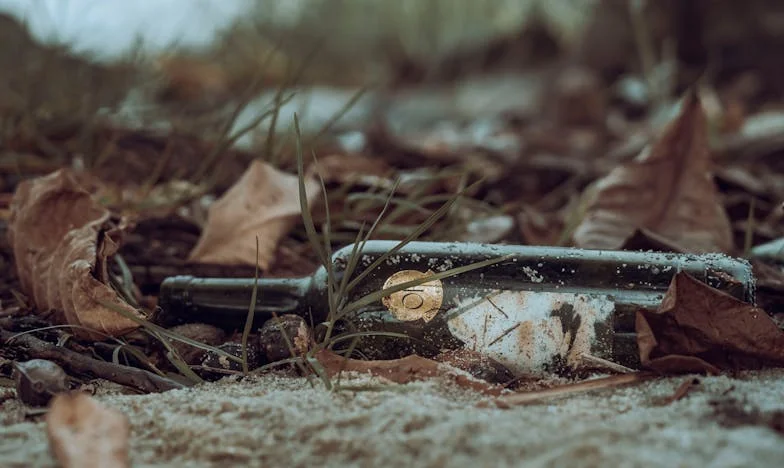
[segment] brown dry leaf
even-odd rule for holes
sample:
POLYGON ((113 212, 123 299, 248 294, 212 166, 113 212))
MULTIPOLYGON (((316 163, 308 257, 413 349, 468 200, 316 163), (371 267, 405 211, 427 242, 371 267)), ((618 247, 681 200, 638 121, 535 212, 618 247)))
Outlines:
POLYGON ((330 377, 334 376, 341 372, 354 372, 367 373, 384 378, 396 383, 404 383, 431 378, 442 377, 447 377, 460 386, 491 395, 498 395, 503 391, 502 387, 489 384, 462 373, 451 366, 415 355, 410 355, 400 359, 367 361, 354 359, 347 359, 327 350, 321 350, 316 354, 316 358, 325 369, 330 377))
POLYGON ((646 229, 672 241, 686 250, 695 252, 718 251, 730 251, 733 246, 730 223, 720 201, 712 178, 707 137, 706 117, 696 93, 691 93, 683 100, 681 114, 668 125, 661 137, 634 160, 615 169, 597 183, 595 196, 588 206, 587 213, 574 235, 575 245, 585 248, 617 249, 638 229, 646 229))
MULTIPOLYGON (((118 250, 117 239, 122 230, 110 218, 110 213, 98 204, 89 193, 80 186, 69 170, 60 170, 49 175, 23 182, 18 186, 11 205, 12 214, 9 226, 9 240, 14 249, 17 271, 23 291, 32 298, 38 310, 54 310, 56 322, 86 327, 111 336, 121 335, 137 328, 138 324, 102 304, 108 304, 141 318, 141 314, 128 304, 109 286, 106 268, 108 258, 118 250)), ((76 328, 72 332, 83 338, 102 339, 103 335, 76 328)))
POLYGON ((647 368, 666 373, 700 372, 717 373, 725 369, 753 368, 765 365, 784 365, 784 334, 764 311, 705 284, 682 272, 675 276, 666 295, 657 311, 642 310, 637 313, 636 326, 641 362, 647 368))
POLYGON ((119 411, 106 407, 85 393, 73 392, 75 393, 56 395, 46 415, 46 430, 52 452, 63 468, 118 468, 130 466, 129 457, 129 442, 130 430, 128 418, 119 411))
MULTIPOLYGON (((280 171, 270 165, 256 159, 237 182, 219 199, 210 206, 207 224, 198 242, 188 258, 191 262, 231 265, 256 265, 256 240, 258 236, 258 250, 259 266, 264 272, 269 269, 274 258, 279 241, 297 221, 301 215, 297 177, 280 171)), ((309 206, 320 193, 316 180, 310 177, 305 180, 309 206)))

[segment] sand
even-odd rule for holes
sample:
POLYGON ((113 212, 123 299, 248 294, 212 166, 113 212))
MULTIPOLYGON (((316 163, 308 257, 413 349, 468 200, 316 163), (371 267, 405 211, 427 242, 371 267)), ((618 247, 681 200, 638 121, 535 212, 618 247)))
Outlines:
MULTIPOLYGON (((243 380, 234 377, 188 389, 150 395, 120 395, 101 390, 96 398, 128 415, 132 425, 131 458, 135 467, 187 466, 191 467, 234 466, 294 467, 525 466, 538 467, 583 466, 754 467, 781 466, 784 459, 784 441, 781 433, 784 404, 784 369, 742 373, 737 377, 700 377, 700 384, 679 401, 663 404, 686 377, 669 378, 507 409, 476 407, 486 397, 437 380, 398 385, 363 376, 353 376, 341 382, 356 389, 330 393, 319 385, 312 387, 305 378, 277 375, 254 376, 243 380)), ((0 467, 56 466, 49 452, 43 423, 24 418, 24 407, 15 399, 4 401, 0 415, 0 467)))

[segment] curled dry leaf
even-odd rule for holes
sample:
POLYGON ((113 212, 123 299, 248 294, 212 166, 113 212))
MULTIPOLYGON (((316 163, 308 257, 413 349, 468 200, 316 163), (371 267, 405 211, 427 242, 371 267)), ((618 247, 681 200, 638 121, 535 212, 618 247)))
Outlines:
MULTIPOLYGON (((270 269, 279 241, 297 221, 301 215, 297 177, 280 171, 261 161, 255 160, 237 182, 219 199, 210 206, 207 224, 198 242, 188 258, 191 262, 231 265, 256 265, 256 240, 258 236, 258 249, 259 267, 264 271, 270 269)), ((317 182, 312 177, 305 180, 309 206, 319 193, 317 182)))
POLYGON ((437 362, 433 360, 414 355, 392 360, 379 360, 369 361, 345 358, 327 350, 322 350, 316 353, 316 358, 331 378, 341 372, 354 372, 367 373, 397 383, 407 383, 428 378, 445 377, 462 387, 474 390, 485 394, 497 396, 503 391, 502 387, 489 384, 460 371, 450 365, 437 362))
POLYGON ((684 273, 679 273, 674 277, 666 295, 657 311, 638 311, 636 319, 636 328, 641 361, 645 367, 664 373, 700 372, 717 373, 724 369, 754 368, 765 365, 784 365, 784 334, 764 311, 705 284, 684 273))
POLYGON ((121 309, 140 318, 138 311, 125 302, 108 284, 107 261, 117 250, 121 228, 111 218, 110 213, 98 204, 90 194, 80 186, 70 171, 60 170, 49 175, 20 183, 11 204, 12 212, 9 227, 9 239, 14 251, 17 270, 23 292, 31 297, 39 310, 54 310, 56 322, 84 327, 101 333, 93 333, 82 328, 74 328, 73 333, 83 338, 102 339, 104 334, 119 336, 137 328, 137 323, 119 314, 115 309, 121 309))
POLYGON ((706 120, 700 101, 696 94, 692 93, 685 98, 680 115, 667 127, 661 137, 634 160, 615 169, 597 182, 595 195, 589 204, 584 219, 575 232, 574 239, 577 246, 585 248, 617 249, 638 229, 646 229, 672 241, 686 250, 695 252, 728 251, 733 247, 731 226, 719 199, 710 168, 706 120))
POLYGON ((130 466, 129 459, 129 441, 130 429, 127 417, 118 411, 103 405, 85 393, 75 392, 74 393, 57 395, 53 400, 46 417, 46 430, 52 452, 63 468, 117 468, 130 466))

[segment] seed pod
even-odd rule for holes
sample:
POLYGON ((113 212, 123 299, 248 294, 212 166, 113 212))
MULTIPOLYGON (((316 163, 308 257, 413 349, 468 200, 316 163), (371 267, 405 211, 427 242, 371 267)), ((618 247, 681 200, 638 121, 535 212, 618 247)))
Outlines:
POLYGON ((259 333, 259 348, 269 362, 275 362, 295 356, 305 355, 311 348, 314 341, 313 332, 302 317, 295 315, 289 314, 268 320, 262 327, 259 333))
MULTIPOLYGON (((242 364, 212 351, 208 351, 202 362, 202 377, 208 380, 217 380, 227 375, 233 374, 242 371, 242 364), (214 372, 209 369, 215 369, 214 372)), ((247 349, 248 370, 252 370, 259 367, 260 363, 258 349, 249 342, 247 349)), ((242 343, 228 342, 217 347, 221 350, 231 355, 242 358, 242 343)))

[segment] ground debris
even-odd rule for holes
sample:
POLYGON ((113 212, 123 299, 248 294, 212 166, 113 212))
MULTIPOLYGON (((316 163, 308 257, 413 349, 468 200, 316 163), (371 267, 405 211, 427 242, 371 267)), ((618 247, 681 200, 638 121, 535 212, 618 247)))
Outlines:
POLYGON ((489 395, 500 395, 504 388, 486 383, 458 370, 450 365, 445 365, 432 360, 415 355, 393 360, 382 360, 368 361, 345 358, 326 350, 322 350, 316 354, 316 358, 327 371, 330 376, 335 376, 342 372, 353 372, 368 373, 396 383, 405 383, 430 378, 441 377, 451 381, 462 387, 468 388, 489 395))
POLYGON ((701 101, 695 92, 690 92, 684 99, 681 113, 668 127, 657 141, 633 161, 618 167, 596 183, 596 195, 591 195, 585 216, 573 236, 578 247, 614 249, 620 248, 636 229, 645 228, 671 240, 689 251, 700 252, 729 252, 734 247, 729 220, 720 201, 711 175, 706 120, 701 101))
MULTIPOLYGON (((257 260, 262 271, 269 270, 280 240, 297 221, 300 215, 298 180, 296 176, 284 173, 261 161, 253 162, 238 182, 210 207, 207 223, 199 241, 188 257, 193 262, 233 265, 255 265, 257 260)), ((306 182, 309 201, 315 200, 319 193, 315 180, 310 177, 306 182)))
POLYGON ((73 333, 78 336, 101 339, 107 335, 116 337, 138 328, 137 322, 120 314, 117 309, 140 319, 142 315, 109 285, 107 262, 118 250, 125 221, 114 219, 109 211, 104 208, 81 186, 72 171, 61 169, 49 175, 24 182, 18 186, 12 204, 12 214, 9 225, 9 235, 23 292, 32 298, 39 311, 57 310, 60 314, 55 316, 58 322, 74 325, 73 333))
POLYGON ((748 369, 763 366, 781 366, 784 362, 784 334, 765 311, 712 288, 684 273, 677 273, 667 293, 657 311, 642 310, 637 313, 636 327, 641 360, 644 367, 664 373, 704 372, 716 374, 724 370, 748 369))
POLYGON ((85 393, 76 392, 58 395, 53 401, 46 416, 46 429, 52 451, 63 468, 124 468, 130 466, 129 455, 130 424, 128 418, 122 413, 106 406, 85 393))

